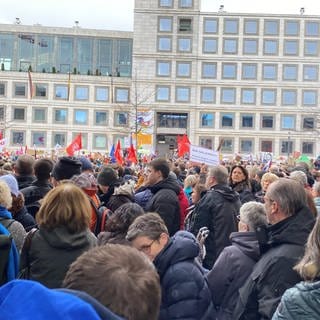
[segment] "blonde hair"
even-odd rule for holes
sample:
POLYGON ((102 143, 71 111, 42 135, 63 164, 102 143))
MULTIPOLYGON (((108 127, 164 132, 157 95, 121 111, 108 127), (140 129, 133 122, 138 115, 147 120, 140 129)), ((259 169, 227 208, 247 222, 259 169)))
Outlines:
POLYGON ((264 174, 263 175, 261 179, 261 184, 262 184, 266 181, 270 182, 271 183, 275 181, 279 180, 279 178, 276 174, 269 172, 268 172, 264 174))
POLYGON ((76 233, 84 230, 89 227, 89 224, 92 210, 88 198, 84 192, 74 184, 69 182, 61 184, 47 193, 47 194, 44 198, 38 213, 37 212, 36 219, 38 224, 50 230, 60 226, 66 226, 71 233, 76 233))
POLYGON ((5 181, 0 181, 0 205, 8 209, 9 208, 11 208, 12 204, 12 199, 11 192, 9 187, 5 181))
POLYGON ((194 187, 195 185, 198 181, 199 180, 197 176, 195 175, 190 175, 186 176, 186 177, 184 181, 184 188, 190 187, 188 186, 194 187))

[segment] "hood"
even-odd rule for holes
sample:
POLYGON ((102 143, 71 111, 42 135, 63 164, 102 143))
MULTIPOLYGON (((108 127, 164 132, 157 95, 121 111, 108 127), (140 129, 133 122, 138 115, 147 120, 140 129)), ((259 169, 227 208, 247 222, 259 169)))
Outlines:
POLYGON ((72 249, 80 248, 85 246, 89 244, 91 237, 94 237, 88 229, 80 232, 74 233, 70 233, 66 227, 64 226, 57 227, 50 231, 40 226, 40 232, 43 237, 49 244, 51 246, 55 248, 72 249))
POLYGON ((235 191, 231 189, 232 188, 227 185, 221 185, 219 184, 214 186, 210 189, 217 192, 222 195, 224 199, 230 202, 235 202, 240 201, 240 199, 239 194, 235 191))
POLYGON ((249 257, 255 261, 258 261, 260 256, 260 252, 259 245, 255 232, 234 232, 230 234, 230 239, 233 245, 239 248, 245 255, 249 257))
POLYGON ((177 179, 173 178, 170 174, 167 179, 162 180, 156 184, 150 187, 149 188, 153 194, 157 193, 159 190, 164 189, 168 189, 172 190, 178 195, 180 192, 180 186, 177 181, 177 179))
POLYGON ((167 245, 159 254, 154 261, 154 264, 156 267, 161 278, 169 267, 183 261, 190 260, 194 260, 199 254, 200 249, 197 241, 195 237, 190 233, 186 231, 178 231, 169 241, 167 245))

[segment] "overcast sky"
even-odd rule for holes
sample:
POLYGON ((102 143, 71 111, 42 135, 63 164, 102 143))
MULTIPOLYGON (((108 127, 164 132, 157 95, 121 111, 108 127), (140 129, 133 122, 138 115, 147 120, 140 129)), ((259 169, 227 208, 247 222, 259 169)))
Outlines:
MULTIPOLYGON (((78 19, 80 27, 87 28, 133 31, 133 12, 134 0, 0 0, 0 23, 13 23, 16 17, 20 18, 22 24, 31 25, 39 23, 45 26, 51 26, 70 27, 74 25, 74 21, 78 19)), ((305 15, 320 15, 320 6, 318 0, 259 0, 226 0, 222 1, 212 0, 202 0, 202 7, 201 11, 216 12, 223 3, 225 11, 232 12, 263 13, 289 13, 298 14, 301 7, 305 7, 305 15)))

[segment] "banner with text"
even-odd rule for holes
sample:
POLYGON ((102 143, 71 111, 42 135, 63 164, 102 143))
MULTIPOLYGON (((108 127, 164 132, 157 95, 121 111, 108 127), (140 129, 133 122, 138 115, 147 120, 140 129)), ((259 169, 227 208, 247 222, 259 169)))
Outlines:
POLYGON ((219 160, 219 152, 212 150, 193 145, 190 145, 190 161, 194 162, 203 163, 207 164, 212 166, 219 165, 220 161, 219 160))

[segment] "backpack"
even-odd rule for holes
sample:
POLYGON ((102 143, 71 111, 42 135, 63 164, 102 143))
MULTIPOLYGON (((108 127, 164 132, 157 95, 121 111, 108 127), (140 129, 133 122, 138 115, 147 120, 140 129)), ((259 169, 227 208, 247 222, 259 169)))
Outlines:
POLYGON ((100 206, 99 209, 94 202, 89 196, 88 198, 92 206, 95 210, 97 218, 96 225, 95 224, 94 234, 97 236, 100 232, 105 231, 105 225, 108 218, 112 213, 113 212, 104 206, 100 206))

